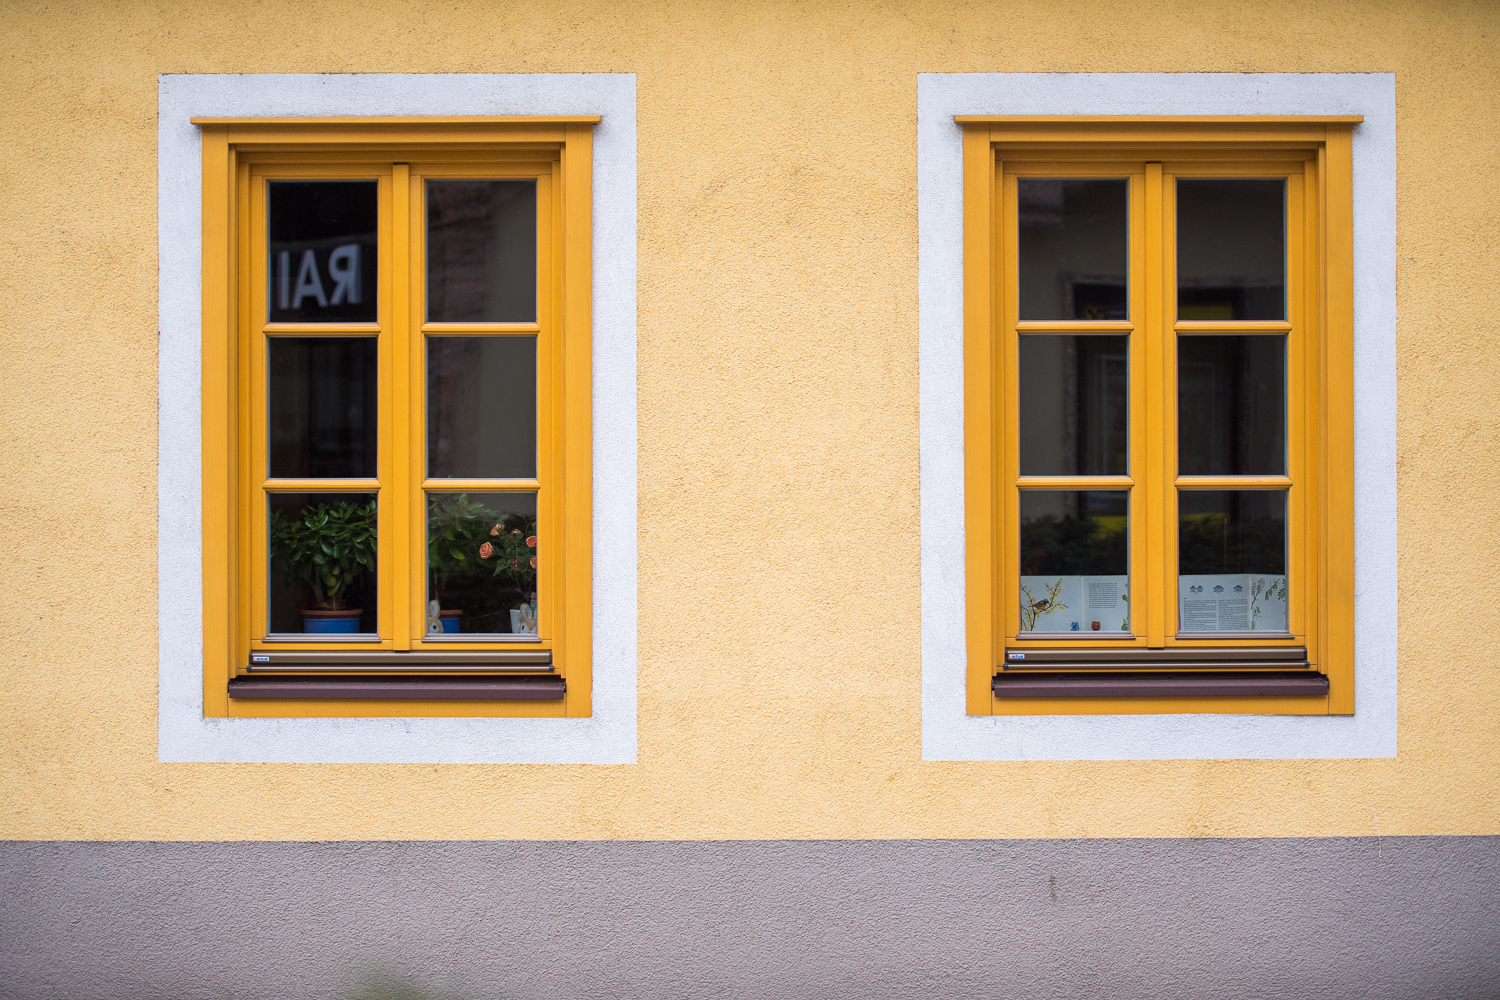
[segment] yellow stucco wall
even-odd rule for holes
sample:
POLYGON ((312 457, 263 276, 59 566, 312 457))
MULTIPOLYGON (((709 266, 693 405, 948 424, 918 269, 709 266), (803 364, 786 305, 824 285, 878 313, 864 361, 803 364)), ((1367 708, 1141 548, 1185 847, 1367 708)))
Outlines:
POLYGON ((0 119, 0 429, 0 720, 0 839, 168 839, 1257 836, 1500 832, 1500 396, 1494 292, 1500 285, 1500 10, 1494 3, 1184 3, 1156 9, 1096 0, 1019 3, 524 3, 261 2, 4 4, 0 119), (156 763, 156 100, 158 72, 636 72, 639 81, 639 764, 628 766, 241 765, 156 763), (921 763, 918 608, 916 73, 927 71, 1394 71, 1397 85, 1399 234, 1400 755, 1394 760, 1307 762, 921 763))

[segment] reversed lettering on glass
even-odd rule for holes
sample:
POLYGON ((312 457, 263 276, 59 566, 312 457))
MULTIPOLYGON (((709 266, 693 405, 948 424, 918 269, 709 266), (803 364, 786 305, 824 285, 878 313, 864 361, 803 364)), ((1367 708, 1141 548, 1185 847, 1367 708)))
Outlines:
POLYGON ((377 181, 272 181, 268 183, 268 319, 272 322, 373 322, 377 321, 378 243, 377 181))

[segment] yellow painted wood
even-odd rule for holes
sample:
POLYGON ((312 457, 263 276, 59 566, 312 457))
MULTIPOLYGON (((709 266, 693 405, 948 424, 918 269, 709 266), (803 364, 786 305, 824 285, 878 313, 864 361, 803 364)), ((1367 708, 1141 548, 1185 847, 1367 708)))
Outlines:
POLYGON ((1205 489, 1286 489, 1291 487, 1295 481, 1293 476, 1254 475, 1244 476, 1177 476, 1173 484, 1180 488, 1205 489))
POLYGON ((556 564, 539 573, 539 584, 544 584, 560 620, 547 626, 561 645, 554 649, 555 662, 569 681, 565 706, 568 717, 592 716, 592 620, 589 595, 592 570, 592 397, 591 354, 592 298, 592 194, 593 131, 587 125, 568 125, 556 184, 552 184, 552 259, 561 262, 560 275, 547 290, 561 332, 549 354, 557 364, 548 383, 550 410, 548 416, 561 447, 554 449, 549 463, 560 475, 555 481, 563 496, 548 503, 560 531, 549 536, 556 564))
MULTIPOLYGON (((1128 351, 1128 436, 1130 485, 1129 580, 1128 586, 1130 625, 1135 646, 1149 644, 1151 596, 1145 584, 1145 573, 1149 563, 1149 540, 1143 528, 1142 513, 1147 501, 1147 484, 1141 479, 1145 474, 1145 458, 1148 452, 1145 410, 1147 398, 1147 342, 1144 325, 1147 321, 1148 238, 1145 225, 1133 224, 1129 226, 1129 244, 1127 284, 1128 310, 1132 327, 1128 351)), ((1128 191, 1128 219, 1137 220, 1145 218, 1148 177, 1143 167, 1131 167, 1128 191)))
POLYGON ((1325 487, 1321 524, 1324 550, 1325 642, 1322 665, 1330 680, 1331 712, 1351 715, 1354 711, 1354 570, 1353 291, 1353 240, 1352 135, 1350 126, 1329 127, 1325 147, 1323 236, 1325 300, 1323 314, 1324 338, 1320 360, 1324 371, 1323 434, 1321 457, 1325 487))
POLYGON ((964 386, 966 652, 966 712, 971 715, 990 714, 992 698, 988 686, 998 660, 996 569, 997 552, 994 535, 996 516, 994 378, 993 342, 996 316, 992 299, 995 285, 994 192, 997 171, 987 125, 970 125, 963 128, 964 386))
POLYGON ((989 674, 1001 667, 996 639, 1053 649, 1102 640, 1114 645, 1308 646, 1311 663, 1331 676, 1328 699, 1244 700, 1225 710, 1222 699, 1198 699, 1172 703, 1062 700, 1045 712, 1183 711, 1328 712, 1352 704, 1352 648, 1346 647, 1343 676, 1333 667, 1335 642, 1330 624, 1345 607, 1346 634, 1352 637, 1352 597, 1330 583, 1336 576, 1352 582, 1352 303, 1352 263, 1345 266, 1344 292, 1336 305, 1329 262, 1337 251, 1325 235, 1330 226, 1342 227, 1345 260, 1351 260, 1352 207, 1340 219, 1328 211, 1327 160, 1337 154, 1348 207, 1349 148, 1330 153, 1333 133, 1349 134, 1350 124, 1316 119, 1153 120, 999 119, 965 119, 966 522, 969 571, 969 709, 1009 714, 1044 712, 1031 699, 998 700, 989 695, 989 674), (1135 639, 1034 638, 1019 635, 1017 489, 1131 489, 1131 613, 1135 639), (1017 176, 1130 176, 1130 320, 1109 322, 1017 321, 1015 182, 1017 176), (1020 335, 1116 332, 1130 336, 1130 475, 1123 477, 1018 477, 1015 361, 1020 335), (1177 498, 1179 489, 1277 489, 1288 496, 1289 632, 1273 636, 1177 634, 1177 498), (1179 321, 1176 317, 1175 183, 1179 176, 1285 178, 1287 185, 1288 314, 1283 321, 1179 321), (1280 476, 1177 476, 1176 346, 1179 335, 1284 335, 1288 352, 1288 471, 1280 476), (989 221, 988 259, 973 229, 989 221), (1343 316, 1343 341, 1326 315, 1343 316), (1344 537, 1330 524, 1337 508, 1344 537), (1328 458, 1336 450, 1350 472, 1328 458))
POLYGON ((1144 573, 1132 578, 1138 580, 1132 602, 1143 606, 1147 644, 1152 648, 1161 648, 1175 621, 1175 611, 1164 597, 1170 565, 1175 565, 1175 534, 1167 520, 1167 475, 1175 475, 1175 435, 1172 431, 1174 412, 1163 384, 1168 375, 1169 363, 1160 331, 1169 312, 1168 289, 1175 278, 1165 224, 1166 210, 1162 167, 1158 161, 1144 164, 1144 213, 1140 223, 1145 243, 1142 283, 1145 303, 1141 356, 1143 360, 1139 394, 1143 404, 1132 407, 1132 418, 1140 417, 1144 427, 1141 463, 1144 467, 1139 530, 1144 537, 1144 573), (1173 448, 1169 458, 1163 443, 1173 448))
POLYGON ((1077 320, 1034 321, 1017 321, 1014 325, 1014 330, 1019 333, 1064 334, 1112 334, 1116 333, 1127 334, 1135 330, 1135 325, 1129 321, 1077 320))
MULTIPOLYGON (((1195 125, 1225 124, 1230 125, 1290 125, 1340 123, 1354 124, 1364 120, 1361 115, 1252 116, 1062 116, 957 115, 954 120, 961 124, 1021 125, 1037 123, 1053 123, 1072 126, 1082 123, 1093 123, 1130 127, 1190 124, 1195 125)), ((192 119, 196 123, 222 121, 217 119, 192 119)))
POLYGON ((1110 490, 1129 489, 1135 485, 1135 478, 1128 476, 1016 476, 1014 482, 1019 489, 1089 489, 1110 490))
POLYGON ((226 699, 225 686, 231 674, 234 647, 232 603, 234 488, 233 469, 220 458, 230 452, 230 437, 234 432, 232 385, 234 353, 230 338, 235 301, 232 269, 233 225, 232 211, 236 173, 224 129, 211 127, 203 129, 202 148, 204 175, 202 285, 202 440, 203 607, 223 609, 224 613, 204 618, 204 712, 223 714, 226 699))
MULTIPOLYGON (((591 487, 591 127, 586 116, 561 120, 398 122, 257 122, 204 126, 212 139, 205 157, 205 274, 218 273, 219 285, 205 279, 205 393, 219 404, 204 409, 205 515, 205 636, 219 637, 205 652, 205 703, 209 714, 245 716, 361 715, 580 716, 590 715, 591 487), (538 500, 540 641, 527 641, 527 648, 551 650, 570 690, 565 702, 449 703, 421 702, 233 702, 223 685, 243 668, 249 649, 420 649, 424 643, 426 586, 425 493, 467 490, 535 492, 538 500), (425 180, 429 177, 531 177, 538 185, 538 322, 533 324, 425 324, 425 180), (370 177, 379 182, 377 322, 348 324, 266 322, 266 181, 274 177, 370 177), (536 337, 538 342, 538 473, 535 480, 426 480, 425 475, 425 334, 536 337), (319 640, 298 636, 267 638, 267 495, 273 492, 371 492, 378 496, 377 629, 375 640, 319 640), (375 479, 298 480, 266 478, 266 340, 267 336, 375 336, 378 346, 378 465, 375 479), (214 172, 227 161, 227 178, 214 172)), ((430 643, 430 649, 489 649, 515 647, 514 641, 430 643)))
POLYGON ((391 413, 389 447, 381 449, 382 474, 393 487, 382 496, 382 517, 389 522, 391 531, 381 530, 381 566, 389 560, 390 598, 381 600, 382 635, 390 635, 394 650, 410 650, 413 632, 420 635, 421 610, 426 596, 413 580, 423 547, 411 490, 400 486, 413 480, 412 440, 425 434, 423 421, 412 419, 414 397, 422 395, 423 368, 412 363, 413 300, 417 297, 414 277, 425 269, 414 266, 414 222, 419 216, 413 210, 411 167, 407 162, 392 163, 390 227, 391 233, 390 331, 381 358, 390 375, 382 381, 382 411, 391 413), (389 393, 389 407, 385 407, 385 386, 389 393))
POLYGON ((208 117, 195 117, 190 119, 191 124, 207 126, 239 125, 252 127, 293 125, 301 127, 320 128, 331 125, 363 125, 381 128, 393 125, 419 125, 424 132, 434 126, 458 124, 467 125, 533 125, 546 123, 565 124, 596 124, 602 120, 598 115, 564 115, 559 116, 514 116, 348 117, 314 118, 286 117, 282 118, 230 117, 226 118, 208 117))

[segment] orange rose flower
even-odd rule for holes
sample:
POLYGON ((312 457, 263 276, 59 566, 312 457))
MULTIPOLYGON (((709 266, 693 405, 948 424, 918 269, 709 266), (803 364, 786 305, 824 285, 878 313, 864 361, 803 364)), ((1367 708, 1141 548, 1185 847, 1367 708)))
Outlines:
POLYGON ((530 568, 535 569, 537 565, 537 559, 534 555, 530 560, 530 568))
POLYGON ((489 534, 492 536, 498 536, 501 531, 501 524, 497 524, 490 530, 489 534))
POLYGON ((537 541, 536 536, 530 536, 525 539, 526 546, 535 548, 537 541))
POLYGON ((493 553, 493 546, 488 542, 484 542, 479 548, 479 553, 482 559, 489 559, 493 553))
POLYGON ((512 535, 518 535, 522 534, 521 529, 512 529, 512 535))

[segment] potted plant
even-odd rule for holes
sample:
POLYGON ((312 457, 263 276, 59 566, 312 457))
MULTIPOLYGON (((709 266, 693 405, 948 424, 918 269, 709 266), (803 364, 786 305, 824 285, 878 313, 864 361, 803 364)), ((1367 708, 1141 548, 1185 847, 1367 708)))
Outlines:
POLYGON ((433 496, 428 502, 428 562, 430 577, 429 631, 458 632, 461 609, 442 609, 443 604, 463 595, 492 606, 496 596, 502 596, 501 604, 510 606, 511 632, 535 632, 536 518, 520 514, 499 514, 465 494, 433 496), (505 585, 497 595, 494 586, 497 577, 505 585))
POLYGON ((347 609, 346 599, 351 587, 376 566, 376 504, 345 501, 306 506, 294 517, 281 510, 272 512, 270 530, 273 565, 292 586, 303 582, 311 589, 316 606, 302 610, 304 633, 358 633, 362 609, 347 609))

